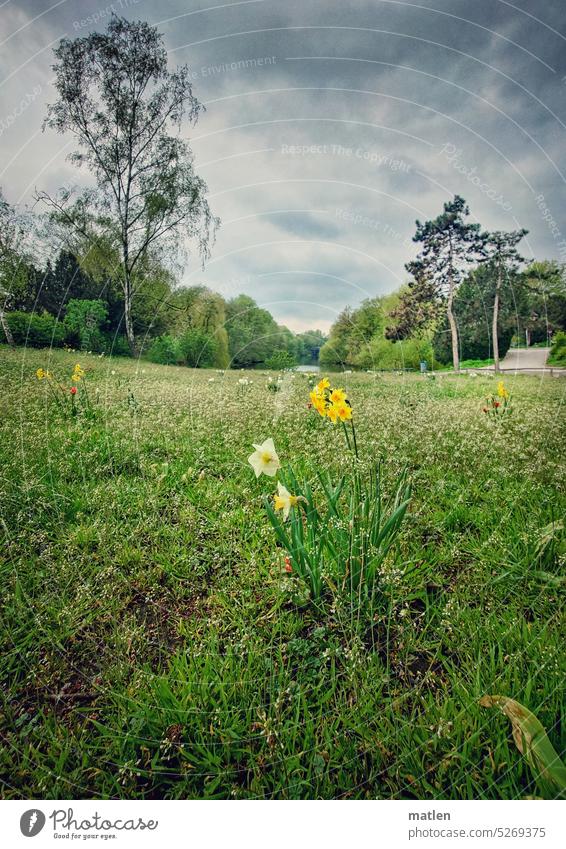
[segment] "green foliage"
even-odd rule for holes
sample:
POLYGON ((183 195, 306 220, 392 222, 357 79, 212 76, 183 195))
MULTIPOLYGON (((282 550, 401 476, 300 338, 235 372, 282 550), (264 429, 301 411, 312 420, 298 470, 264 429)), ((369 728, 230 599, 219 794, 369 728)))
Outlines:
POLYGON ((290 352, 283 350, 277 350, 270 355, 265 364, 267 369, 275 371, 282 371, 286 369, 289 369, 296 365, 296 359, 290 352))
POLYGON ((346 307, 339 315, 331 328, 328 340, 324 344, 320 349, 319 358, 319 362, 321 366, 334 366, 350 364, 355 355, 355 351, 352 337, 355 318, 355 312, 350 307, 346 307))
MULTIPOLYGON (((489 265, 481 265, 462 282, 454 297, 453 310, 458 329, 459 348, 461 359, 487 359, 494 355, 491 340, 492 324, 492 311, 496 285, 496 269, 489 265)), ((498 328, 499 354, 501 358, 505 356, 517 325, 516 303, 520 288, 519 277, 510 277, 500 294, 500 302, 498 328)), ((435 355, 440 362, 449 362, 451 358, 451 342, 448 321, 445 315, 443 320, 437 324, 433 340, 435 355)))
MULTIPOLYGON (((386 327, 394 312, 399 306, 399 293, 393 293, 392 295, 364 300, 358 309, 346 308, 338 317, 330 331, 329 338, 321 348, 319 358, 321 366, 353 366, 365 368, 383 368, 418 367, 407 363, 403 355, 404 348, 400 344, 396 346, 385 337, 386 327)), ((409 349, 421 346, 420 341, 406 348, 409 355, 409 349)))
POLYGON ((551 348, 549 360, 551 364, 566 366, 566 332, 560 331, 554 335, 551 348))
POLYGON ((147 358, 152 362, 164 365, 170 365, 179 364, 183 359, 180 348, 179 340, 167 334, 154 339, 151 343, 146 354, 147 358))
POLYGON ((469 210, 465 200, 460 195, 455 195, 452 201, 444 203, 443 212, 434 219, 423 222, 417 221, 414 241, 422 245, 417 259, 406 264, 406 268, 413 276, 415 280, 425 283, 434 283, 437 293, 448 298, 454 291, 466 274, 470 263, 477 262, 481 255, 480 224, 467 221, 469 210))
POLYGON ((82 350, 99 352, 105 350, 106 342, 103 332, 107 319, 108 314, 106 306, 102 300, 83 300, 71 299, 67 306, 64 322, 64 326, 67 332, 69 340, 74 343, 82 350))
POLYGON ((226 328, 228 335, 230 356, 235 367, 242 367, 255 365, 266 362, 269 357, 277 350, 282 348, 286 350, 293 349, 290 353, 295 354, 296 346, 295 338, 288 329, 278 326, 274 319, 268 311, 259 307, 253 299, 246 295, 240 295, 226 303, 226 328))
POLYGON ((321 330, 313 330, 307 331, 297 335, 298 348, 297 355, 300 360, 305 363, 318 363, 319 352, 328 337, 321 330))
POLYGON ((229 367, 230 362, 228 334, 225 327, 221 326, 215 330, 214 338, 216 345, 214 365, 216 368, 225 369, 229 367))
POLYGON ((522 341, 528 338, 530 344, 542 343, 547 345, 549 332, 566 331, 566 289, 565 266, 553 261, 533 262, 519 277, 520 287, 517 308, 518 335, 522 341))
POLYGON ((130 357, 131 353, 126 335, 108 334, 106 336, 106 349, 107 353, 113 356, 130 357))
MULTIPOLYGON (((173 309, 168 310, 167 317, 169 332, 182 339, 186 333, 194 331, 201 334, 199 338, 211 340, 206 349, 214 350, 212 358, 207 354, 204 359, 200 359, 200 365, 211 365, 217 368, 227 368, 229 364, 228 335, 225 327, 226 315, 226 304, 222 296, 201 285, 177 290, 168 297, 168 303, 173 309)), ((191 362, 196 362, 196 357, 190 357, 191 362)))
POLYGON ((38 314, 19 311, 14 311, 6 314, 6 318, 16 344, 38 348, 57 347, 62 345, 66 337, 66 331, 64 325, 55 318, 47 313, 38 314))
POLYGON ((318 602, 328 591, 335 600, 346 595, 359 615, 361 607, 369 604, 370 615, 379 606, 386 608, 381 592, 387 585, 386 576, 381 571, 387 557, 398 536, 410 499, 410 489, 405 472, 401 473, 389 498, 384 497, 380 465, 373 465, 367 479, 357 472, 341 478, 335 487, 329 474, 318 476, 321 491, 315 495, 309 482, 299 482, 292 471, 281 476, 289 491, 300 498, 297 507, 291 510, 287 523, 280 518, 267 500, 266 507, 269 518, 280 543, 288 553, 293 570, 307 586, 312 600, 318 602))
POLYGON ((403 341, 393 342, 387 339, 378 337, 363 347, 357 359, 356 364, 363 368, 371 370, 388 369, 419 369, 421 361, 425 361, 431 366, 434 360, 434 353, 430 340, 418 337, 407 339, 403 341))
POLYGON ((364 300, 360 306, 354 310, 348 307, 343 310, 331 328, 329 337, 320 350, 319 359, 321 366, 350 366, 358 364, 360 351, 368 345, 373 339, 382 338, 386 319, 386 311, 395 299, 388 296, 364 300))
POLYGON ((192 367, 208 368, 214 366, 216 359, 217 343, 215 338, 198 329, 188 329, 177 341, 181 358, 185 365, 192 367))

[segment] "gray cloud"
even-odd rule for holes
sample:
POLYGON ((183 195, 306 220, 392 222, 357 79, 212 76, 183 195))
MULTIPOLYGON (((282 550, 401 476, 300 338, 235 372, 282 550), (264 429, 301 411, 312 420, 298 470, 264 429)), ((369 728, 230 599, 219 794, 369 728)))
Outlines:
POLYGON ((310 326, 328 327, 342 306, 396 288, 405 277, 403 264, 414 255, 414 219, 435 215, 448 197, 457 192, 468 199, 473 216, 488 228, 529 228, 527 254, 561 259, 556 231, 541 212, 540 194, 560 232, 566 236, 563 206, 566 74, 561 2, 513 2, 435 0, 434 4, 397 2, 317 2, 264 0, 211 7, 184 0, 101 2, 69 0, 46 12, 43 2, 25 2, 0 8, 5 43, 0 52, 0 183, 11 202, 28 201, 35 186, 50 189, 82 177, 64 160, 73 142, 39 131, 46 104, 55 98, 50 82, 51 45, 64 35, 85 35, 90 29, 105 26, 111 5, 127 17, 148 19, 163 31, 172 63, 189 63, 197 96, 207 104, 207 113, 189 135, 199 168, 208 182, 214 208, 223 221, 212 260, 203 273, 196 261, 187 263, 184 282, 203 282, 229 296, 243 290, 271 308, 278 319, 298 329, 310 326))

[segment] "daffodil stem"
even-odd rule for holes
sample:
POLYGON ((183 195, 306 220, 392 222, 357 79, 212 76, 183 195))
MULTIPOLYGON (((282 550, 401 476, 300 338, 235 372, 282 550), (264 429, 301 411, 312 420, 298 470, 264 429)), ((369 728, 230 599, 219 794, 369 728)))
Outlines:
POLYGON ((354 424, 353 419, 351 420, 352 430, 354 448, 354 452, 357 459, 358 459, 358 452, 357 445, 355 428, 354 424))
POLYGON ((84 381, 83 384, 83 389, 86 401, 86 406, 89 411, 91 407, 90 403, 90 400, 86 385, 86 381, 84 381))
POLYGON ((351 447, 351 444, 349 438, 347 429, 344 421, 341 422, 343 428, 347 444, 348 450, 352 451, 351 447))
POLYGON ((59 410, 60 408, 61 410, 61 403, 50 381, 48 384, 52 395, 59 410))

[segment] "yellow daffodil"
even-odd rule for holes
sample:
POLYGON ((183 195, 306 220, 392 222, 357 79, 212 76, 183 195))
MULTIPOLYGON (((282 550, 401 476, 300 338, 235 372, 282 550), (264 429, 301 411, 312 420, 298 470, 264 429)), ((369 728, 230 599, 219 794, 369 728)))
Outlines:
POLYGON ((254 444, 255 452, 248 457, 248 461, 254 470, 257 479, 262 473, 274 478, 280 466, 280 462, 272 438, 268 438, 262 445, 254 444))
POLYGON ((326 414, 327 416, 334 425, 337 422, 338 416, 338 410, 337 405, 333 404, 327 407, 326 414))
POLYGON ((340 404, 345 402, 347 398, 346 393, 341 389, 333 389, 328 399, 334 404, 340 404))
POLYGON ((344 432, 348 449, 353 451, 358 458, 358 450, 352 408, 345 391, 340 388, 332 388, 328 379, 324 377, 310 393, 311 406, 318 411, 321 416, 329 418, 333 425, 340 421, 344 426, 344 432), (350 440, 345 422, 350 422, 352 441, 350 440))
POLYGON ((74 381, 80 381, 82 377, 86 376, 85 375, 85 371, 82 368, 79 363, 77 363, 74 368, 72 379, 74 381))
POLYGON ((53 376, 52 373, 47 370, 41 368, 36 371, 36 375, 38 379, 42 380, 43 379, 47 379, 51 380, 53 376))
POLYGON ((343 402, 335 405, 336 412, 341 421, 346 421, 352 419, 352 409, 347 403, 343 402))
POLYGON ((309 393, 310 400, 312 405, 319 413, 323 418, 326 414, 326 398, 322 395, 315 389, 309 393))
POLYGON ((300 498, 291 494, 290 494, 284 485, 278 482, 278 493, 274 497, 274 505, 276 510, 282 510, 284 520, 287 520, 291 508, 296 506, 300 498))

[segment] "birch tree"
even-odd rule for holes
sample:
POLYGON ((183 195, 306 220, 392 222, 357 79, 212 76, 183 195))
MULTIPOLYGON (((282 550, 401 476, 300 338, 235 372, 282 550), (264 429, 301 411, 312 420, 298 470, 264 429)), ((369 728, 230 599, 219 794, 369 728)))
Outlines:
MULTIPOLYGON (((193 95, 188 66, 169 70, 163 39, 156 29, 144 22, 133 22, 112 14, 107 31, 73 39, 64 38, 55 50, 55 85, 59 99, 51 105, 44 125, 61 133, 74 135, 78 147, 69 157, 75 165, 88 169, 94 177, 95 187, 80 193, 82 205, 94 212, 99 225, 106 222, 112 239, 116 238, 119 245, 121 279, 124 296, 124 324, 131 351, 135 356, 136 348, 132 318, 132 300, 135 294, 135 276, 150 251, 178 248, 182 239, 195 241, 203 263, 208 257, 219 220, 212 215, 207 199, 207 185, 195 172, 191 148, 180 136, 181 123, 196 124, 204 106, 193 95)), ((52 205, 61 216, 69 208, 70 195, 57 199, 42 192, 39 197, 52 205)), ((77 220, 70 210, 69 223, 77 220)))

